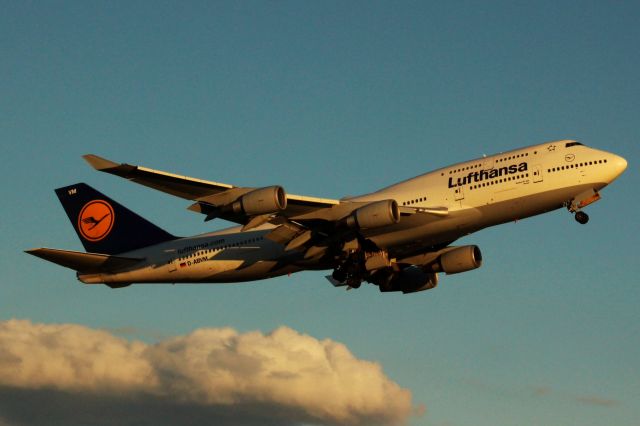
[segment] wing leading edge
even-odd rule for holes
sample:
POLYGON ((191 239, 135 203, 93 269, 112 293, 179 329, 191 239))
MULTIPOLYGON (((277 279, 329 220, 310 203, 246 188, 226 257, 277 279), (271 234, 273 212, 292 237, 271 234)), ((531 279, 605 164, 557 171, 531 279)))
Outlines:
MULTIPOLYGON (((237 199, 242 196, 258 189, 250 187, 239 187, 227 184, 204 180, 124 163, 117 163, 92 154, 82 156, 93 168, 99 171, 119 176, 145 186, 185 199, 196 201, 188 209, 208 215, 212 215, 212 211, 237 199)), ((287 218, 307 214, 319 209, 329 208, 341 204, 338 200, 286 194, 287 207, 277 215, 287 218)), ((252 217, 242 214, 225 213, 215 216, 245 225, 251 221, 252 217)))

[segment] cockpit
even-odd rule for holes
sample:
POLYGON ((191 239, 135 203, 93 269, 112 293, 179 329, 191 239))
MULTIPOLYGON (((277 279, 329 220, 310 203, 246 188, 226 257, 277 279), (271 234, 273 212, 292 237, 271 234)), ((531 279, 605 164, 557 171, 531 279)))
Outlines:
POLYGON ((565 148, 571 147, 574 146, 583 146, 583 144, 579 142, 573 141, 565 144, 565 148))

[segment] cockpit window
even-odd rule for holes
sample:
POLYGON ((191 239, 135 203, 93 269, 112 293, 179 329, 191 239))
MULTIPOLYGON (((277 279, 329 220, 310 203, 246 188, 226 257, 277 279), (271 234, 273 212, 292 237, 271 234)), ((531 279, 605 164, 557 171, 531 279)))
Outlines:
POLYGON ((565 147, 567 148, 570 147, 578 145, 582 146, 583 144, 579 142, 568 142, 570 143, 566 143, 565 147))

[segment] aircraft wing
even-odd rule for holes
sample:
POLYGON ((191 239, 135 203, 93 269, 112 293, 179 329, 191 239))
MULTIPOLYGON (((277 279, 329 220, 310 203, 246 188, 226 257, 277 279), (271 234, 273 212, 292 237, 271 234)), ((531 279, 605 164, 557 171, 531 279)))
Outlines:
MULTIPOLYGON (((228 204, 242 196, 259 188, 241 187, 175 174, 134 165, 116 163, 93 154, 82 156, 94 169, 122 177, 137 183, 175 196, 194 201, 196 202, 189 207, 190 210, 206 214, 208 219, 218 217, 245 225, 251 221, 252 217, 244 214, 231 212, 219 212, 217 208, 228 204)), ((286 194, 287 201, 285 210, 279 212, 279 216, 288 218, 310 213, 319 209, 330 208, 341 203, 337 200, 286 194)))
POLYGON ((125 163, 119 164, 95 155, 85 155, 84 159, 96 170, 112 174, 172 195, 194 201, 188 209, 206 215, 205 220, 220 218, 244 225, 243 230, 252 229, 267 222, 276 226, 266 237, 284 246, 286 251, 295 250, 305 252, 305 258, 321 257, 332 247, 338 246, 357 237, 356 229, 360 228, 359 220, 366 220, 370 217, 386 217, 388 222, 363 227, 380 226, 387 224, 397 223, 401 216, 426 215, 432 220, 438 220, 449 213, 445 207, 437 207, 425 209, 405 206, 399 207, 394 200, 358 201, 347 199, 337 200, 286 194, 286 203, 283 199, 280 208, 256 213, 247 212, 244 200, 251 197, 253 201, 269 198, 268 191, 281 191, 281 198, 285 196, 284 190, 277 186, 262 188, 241 187, 174 174, 125 163), (354 212, 363 208, 362 217, 354 212))

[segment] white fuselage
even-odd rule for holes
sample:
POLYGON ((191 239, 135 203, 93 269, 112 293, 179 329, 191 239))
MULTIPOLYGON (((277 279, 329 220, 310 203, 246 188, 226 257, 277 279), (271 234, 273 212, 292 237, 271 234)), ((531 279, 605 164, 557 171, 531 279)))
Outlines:
MULTIPOLYGON (((625 170, 627 163, 621 156, 590 148, 572 141, 557 141, 515 150, 456 164, 415 177, 366 195, 350 198, 344 202, 364 202, 393 199, 402 207, 411 208, 417 213, 402 216, 400 222, 392 226, 362 231, 362 235, 395 257, 407 256, 435 247, 447 245, 463 236, 487 227, 544 213, 579 201, 609 184, 625 170), (429 213, 434 209, 442 209, 447 214, 441 215, 429 213)), ((308 263, 301 264, 299 253, 284 250, 283 246, 264 237, 273 229, 273 225, 265 225, 243 233, 238 227, 192 237, 175 240, 123 254, 128 257, 145 258, 138 267, 117 273, 80 275, 80 279, 85 283, 217 282, 233 282, 257 280, 299 271, 305 269, 323 269, 324 265, 308 263)))

